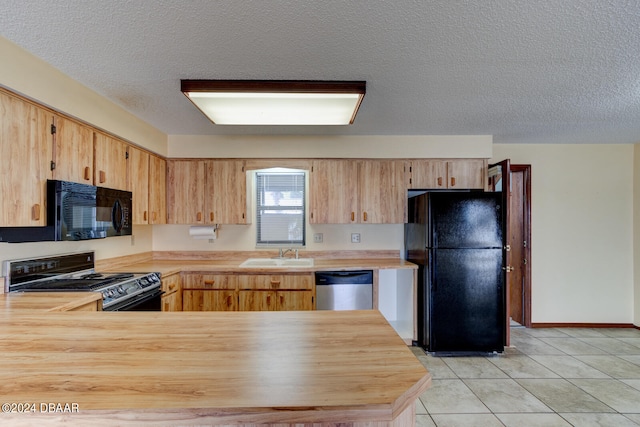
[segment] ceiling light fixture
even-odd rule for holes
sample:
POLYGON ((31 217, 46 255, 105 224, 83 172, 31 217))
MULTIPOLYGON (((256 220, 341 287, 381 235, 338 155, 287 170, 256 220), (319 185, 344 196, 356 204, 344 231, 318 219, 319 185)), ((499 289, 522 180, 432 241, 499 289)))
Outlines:
POLYGON ((237 80, 181 80, 181 90, 193 104, 215 124, 222 125, 345 125, 352 124, 366 91, 366 81, 358 81, 237 80))

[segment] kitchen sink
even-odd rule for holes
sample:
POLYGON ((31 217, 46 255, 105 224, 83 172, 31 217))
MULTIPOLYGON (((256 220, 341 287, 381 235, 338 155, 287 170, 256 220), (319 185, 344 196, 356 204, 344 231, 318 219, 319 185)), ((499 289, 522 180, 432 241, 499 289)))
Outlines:
POLYGON ((313 258, 297 258, 299 259, 291 258, 249 258, 239 265, 241 267, 266 268, 273 267, 271 268, 292 267, 313 267, 314 263, 313 258))

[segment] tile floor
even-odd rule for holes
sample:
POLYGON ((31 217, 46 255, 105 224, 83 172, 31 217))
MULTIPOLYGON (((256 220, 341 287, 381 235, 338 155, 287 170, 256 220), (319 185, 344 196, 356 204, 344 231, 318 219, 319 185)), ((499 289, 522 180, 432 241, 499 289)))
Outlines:
POLYGON ((417 407, 417 426, 460 427, 504 426, 508 427, 603 426, 609 427, 640 426, 640 330, 623 328, 613 329, 551 328, 547 329, 511 328, 511 346, 503 354, 486 357, 432 357, 416 346, 411 348, 433 376, 433 385, 420 397, 417 407))

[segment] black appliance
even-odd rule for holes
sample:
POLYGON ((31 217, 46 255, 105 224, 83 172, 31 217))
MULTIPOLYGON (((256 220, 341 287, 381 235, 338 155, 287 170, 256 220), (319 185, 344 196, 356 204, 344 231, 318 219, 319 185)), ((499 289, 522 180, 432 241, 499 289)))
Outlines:
POLYGON ((505 323, 504 219, 501 193, 487 192, 428 192, 409 198, 409 218, 405 228, 406 259, 418 265, 418 344, 430 352, 445 354, 503 352, 505 336, 505 323))
POLYGON ((103 311, 161 311, 161 275, 155 272, 147 273, 104 273, 96 272, 94 268, 94 252, 83 252, 30 259, 13 260, 5 262, 4 273, 6 277, 5 292, 80 292, 89 291, 103 293, 103 311))
POLYGON ((84 240, 127 235, 132 235, 132 192, 58 180, 47 180, 47 187, 46 211, 47 219, 47 226, 26 227, 0 227, 0 242, 28 242, 45 241, 84 240))

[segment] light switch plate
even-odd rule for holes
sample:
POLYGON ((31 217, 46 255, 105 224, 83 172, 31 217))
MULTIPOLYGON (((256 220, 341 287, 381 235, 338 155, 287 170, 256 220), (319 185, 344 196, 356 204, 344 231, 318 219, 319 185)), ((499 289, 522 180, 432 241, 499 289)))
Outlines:
POLYGON ((360 243, 360 233, 352 233, 351 236, 351 242, 354 243, 360 243))

